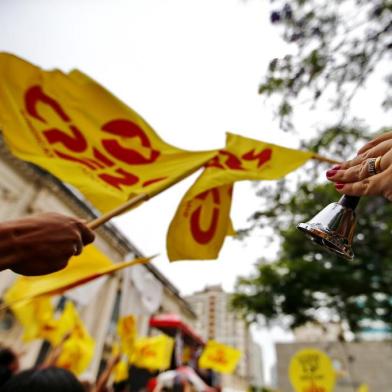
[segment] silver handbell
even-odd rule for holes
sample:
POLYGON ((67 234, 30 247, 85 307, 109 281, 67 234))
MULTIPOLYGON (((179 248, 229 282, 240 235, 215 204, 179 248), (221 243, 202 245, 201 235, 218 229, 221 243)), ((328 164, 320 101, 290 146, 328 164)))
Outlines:
POLYGON ((355 229, 356 219, 355 209, 360 199, 359 197, 347 196, 345 195, 337 202, 329 204, 309 221, 305 223, 298 223, 297 228, 303 232, 314 242, 331 252, 348 260, 351 260, 355 257, 351 247, 355 229))

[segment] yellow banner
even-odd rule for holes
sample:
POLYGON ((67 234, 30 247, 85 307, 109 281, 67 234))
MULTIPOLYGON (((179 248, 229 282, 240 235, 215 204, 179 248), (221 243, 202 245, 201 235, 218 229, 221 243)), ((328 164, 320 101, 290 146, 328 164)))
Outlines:
POLYGON ((296 392, 332 392, 334 388, 336 377, 332 362, 328 355, 317 349, 309 348, 298 351, 291 359, 289 367, 289 376, 291 384, 296 392))
POLYGON ((78 314, 72 302, 67 302, 64 312, 65 315, 63 319, 64 323, 67 323, 70 328, 71 326, 71 335, 65 342, 62 347, 62 351, 56 363, 57 366, 67 369, 78 375, 87 369, 93 357, 95 345, 95 342, 89 334, 78 314))
POLYGON ((218 155, 209 161, 201 175, 183 198, 169 227, 167 238, 167 251, 170 260, 203 259, 216 259, 226 236, 232 230, 229 217, 232 197, 232 186, 235 181, 246 180, 271 180, 280 178, 302 165, 312 157, 314 153, 290 149, 279 146, 258 141, 229 133, 227 137, 226 148, 219 151, 218 155))
POLYGON ((93 205, 102 211, 113 209, 133 196, 143 193, 153 196, 196 170, 213 157, 217 151, 201 152, 193 152, 182 150, 165 143, 139 115, 90 78, 76 70, 66 74, 58 70, 45 71, 11 54, 0 53, 0 127, 11 150, 17 157, 41 166, 65 182, 78 188, 93 205))
POLYGON ((42 276, 34 276, 30 277, 24 276, 19 277, 11 287, 7 291, 5 295, 5 300, 9 305, 17 301, 28 300, 38 296, 59 294, 69 289, 88 282, 99 277, 136 264, 146 263, 149 259, 136 259, 131 261, 120 263, 114 263, 104 254, 93 245, 85 247, 82 254, 71 258, 66 268, 60 271, 50 274, 42 276))
POLYGON ((52 332, 57 328, 57 324, 54 318, 54 311, 50 297, 42 297, 20 303, 18 303, 10 306, 13 314, 23 327, 24 332, 23 339, 26 342, 36 339, 46 339, 51 341, 52 332))
POLYGON ((131 363, 138 367, 153 370, 165 370, 170 367, 171 359, 174 346, 174 340, 166 335, 158 335, 160 336, 140 338, 136 341, 131 363))
POLYGON ((113 370, 113 379, 114 383, 119 383, 127 380, 129 376, 128 373, 128 365, 127 361, 123 360, 122 360, 117 364, 116 364, 113 370))
POLYGON ((367 384, 361 384, 359 387, 357 392, 369 392, 369 389, 367 384))
POLYGON ((122 317, 118 320, 117 329, 118 334, 120 339, 120 351, 126 355, 131 358, 134 348, 137 337, 137 325, 136 318, 132 315, 129 315, 122 317))
POLYGON ((207 343, 199 359, 199 367, 206 369, 211 369, 221 373, 227 373, 225 374, 233 373, 238 363, 241 356, 241 352, 234 348, 220 343, 216 341, 211 340, 207 342, 207 343))

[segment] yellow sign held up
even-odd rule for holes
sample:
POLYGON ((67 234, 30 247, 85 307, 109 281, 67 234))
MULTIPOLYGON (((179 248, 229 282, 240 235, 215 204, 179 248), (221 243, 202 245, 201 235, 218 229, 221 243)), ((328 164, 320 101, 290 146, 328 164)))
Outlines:
POLYGON ((289 377, 292 385, 296 392, 333 392, 336 378, 335 373, 331 359, 323 352, 317 349, 312 348, 308 348, 299 351, 292 357, 289 368, 289 377))
POLYGON ((166 335, 158 335, 160 336, 140 338, 136 341, 131 361, 137 367, 155 370, 164 370, 169 369, 175 340, 166 335))
POLYGON ((199 368, 211 369, 221 373, 232 373, 237 365, 241 355, 240 351, 234 348, 220 343, 212 340, 210 340, 205 347, 202 354, 199 359, 199 368))

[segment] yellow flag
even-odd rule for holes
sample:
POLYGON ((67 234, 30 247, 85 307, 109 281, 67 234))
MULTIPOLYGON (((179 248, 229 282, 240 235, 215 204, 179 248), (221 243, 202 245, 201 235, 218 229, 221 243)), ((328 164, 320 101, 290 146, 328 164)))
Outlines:
POLYGON ((134 348, 135 342, 137 338, 137 327, 136 318, 132 315, 129 315, 122 317, 118 320, 117 329, 118 334, 120 338, 120 351, 129 357, 127 358, 131 358, 134 348))
POLYGON ((296 392, 332 392, 334 388, 336 377, 332 362, 328 355, 317 349, 309 348, 298 351, 292 358, 289 367, 289 377, 292 385, 296 392))
POLYGON ((174 346, 174 340, 166 335, 158 335, 160 336, 140 338, 136 341, 133 355, 131 361, 135 366, 152 370, 165 370, 170 367, 171 359, 174 346))
POLYGON ((38 338, 50 340, 52 332, 57 328, 56 320, 54 318, 54 312, 50 297, 42 297, 31 300, 13 304, 10 307, 14 315, 24 328, 23 340, 27 342, 38 338))
POLYGON ((361 384, 358 389, 358 392, 369 392, 368 385, 366 384, 361 384))
POLYGON ((183 198, 169 227, 167 238, 167 250, 169 259, 173 261, 189 259, 216 259, 226 236, 232 230, 229 216, 232 197, 232 186, 235 181, 246 180, 270 180, 280 178, 302 165, 313 156, 311 152, 300 151, 258 141, 229 133, 227 137, 226 148, 219 151, 218 155, 209 161, 206 168, 201 175, 183 198))
POLYGON ((56 363, 57 366, 67 369, 78 375, 87 369, 93 357, 95 344, 94 341, 83 324, 72 302, 67 302, 65 311, 63 312, 67 314, 67 321, 69 326, 73 326, 70 336, 63 345, 61 353, 56 363))
POLYGON ((230 373, 234 372, 239 360, 241 355, 240 351, 234 348, 220 343, 216 341, 211 340, 207 342, 207 343, 199 359, 199 367, 206 369, 211 369, 221 373, 230 373))
POLYGON ((121 360, 114 368, 113 372, 114 374, 113 379, 115 383, 119 383, 128 379, 128 365, 127 361, 123 360, 121 360))
POLYGON ((11 54, 0 53, 0 128, 4 133, 5 139, 12 152, 18 157, 41 166, 65 182, 77 187, 93 205, 102 211, 107 211, 123 203, 132 196, 143 193, 153 196, 196 170, 216 154, 216 151, 204 152, 193 152, 182 150, 165 143, 139 115, 90 78, 76 70, 66 74, 58 70, 45 71, 11 54))
POLYGON ((69 289, 88 282, 106 274, 112 273, 117 270, 128 267, 133 265, 147 262, 150 259, 137 259, 127 262, 114 264, 110 259, 93 245, 85 247, 82 254, 71 258, 67 267, 62 270, 48 275, 31 277, 21 276, 15 282, 8 290, 5 295, 5 299, 8 304, 25 299, 30 299, 41 295, 58 294, 63 292, 69 289))

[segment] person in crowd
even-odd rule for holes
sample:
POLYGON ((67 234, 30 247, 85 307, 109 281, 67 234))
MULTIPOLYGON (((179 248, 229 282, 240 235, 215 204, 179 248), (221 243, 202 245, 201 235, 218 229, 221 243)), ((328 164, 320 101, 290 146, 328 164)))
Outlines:
POLYGON ((388 132, 373 139, 360 148, 355 158, 335 166, 328 170, 326 174, 327 178, 334 183, 335 187, 339 193, 354 196, 377 195, 383 196, 390 201, 392 201, 392 132, 388 132))
POLYGON ((65 268, 70 258, 75 255, 79 255, 82 251, 84 246, 94 241, 95 236, 93 231, 88 228, 82 220, 56 213, 43 213, 9 221, 0 223, 0 270, 9 269, 17 273, 24 275, 45 275, 65 268))
POLYGON ((21 372, 11 377, 0 389, 1 392, 86 392, 83 386, 71 372, 65 369, 56 367, 47 367, 49 368, 37 369, 29 369, 21 372))
POLYGON ((10 379, 12 375, 16 373, 19 369, 19 359, 17 354, 12 350, 8 348, 0 348, 0 387, 10 379))

